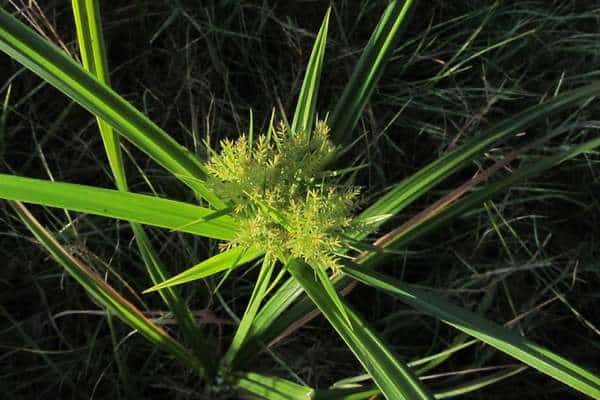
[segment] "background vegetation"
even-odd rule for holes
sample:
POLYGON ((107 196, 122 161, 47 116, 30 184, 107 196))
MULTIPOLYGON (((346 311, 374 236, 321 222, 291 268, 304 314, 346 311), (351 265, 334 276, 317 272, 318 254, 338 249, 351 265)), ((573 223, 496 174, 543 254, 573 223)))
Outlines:
MULTIPOLYGON (((361 136, 348 158, 368 163, 358 180, 374 198, 391 184, 508 115, 597 78, 600 70, 600 1, 534 1, 502 2, 461 0, 418 2, 410 27, 399 44, 360 123, 361 136)), ((600 273, 598 261, 599 178, 596 153, 576 158, 534 180, 517 186, 442 230, 419 241, 387 266, 385 271, 405 280, 437 288, 458 303, 508 325, 576 362, 598 372, 600 368, 598 292, 600 273)), ((265 128, 273 106, 292 111, 314 38, 329 1, 261 2, 219 1, 111 1, 102 10, 113 87, 181 142, 204 157, 201 141, 206 138, 213 144, 246 130, 252 108, 255 126, 265 128)), ((113 324, 34 242, 9 208, 2 203, 0 252, 5 264, 0 275, 0 388, 11 398, 202 398, 197 378, 119 323, 113 324)), ((9 119, 0 121, 0 154, 3 172, 109 187, 113 185, 93 117, 7 57, 0 57, 0 99, 8 98, 9 119)), ((35 213, 71 244, 70 248, 167 327, 171 320, 161 319, 163 307, 156 296, 136 296, 149 285, 127 225, 102 218, 36 207, 35 213)), ((253 361, 255 370, 322 387, 363 370, 322 318, 318 318, 253 361)), ((405 360, 442 350, 461 337, 457 332, 367 287, 357 288, 348 298, 405 360)), ((387 2, 386 1, 334 1, 319 109, 329 111, 387 2)), ((181 287, 198 316, 225 347, 250 295, 256 272, 241 269, 222 282, 217 278, 181 287)), ((478 344, 475 351, 460 352, 427 374, 430 387, 448 388, 462 381, 514 366, 514 360, 478 344)), ((579 113, 559 113, 522 134, 545 134, 558 127, 566 132, 536 149, 506 170, 569 146, 595 133, 599 105, 595 101, 579 113)), ((507 399, 514 398, 557 399, 576 395, 566 387, 534 371, 526 369, 504 381, 464 398, 507 399)), ((35 6, 16 0, 1 4, 8 9, 16 6, 51 39, 76 55, 74 23, 68 2, 47 0, 35 6)), ((180 271, 218 251, 217 243, 157 229, 149 230, 171 272, 180 271)), ((130 145, 124 147, 133 157, 126 160, 131 190, 186 200, 186 190, 130 145)), ((518 136, 502 147, 488 151, 487 160, 456 176, 391 222, 395 226, 471 177, 477 170, 521 143, 518 136)))

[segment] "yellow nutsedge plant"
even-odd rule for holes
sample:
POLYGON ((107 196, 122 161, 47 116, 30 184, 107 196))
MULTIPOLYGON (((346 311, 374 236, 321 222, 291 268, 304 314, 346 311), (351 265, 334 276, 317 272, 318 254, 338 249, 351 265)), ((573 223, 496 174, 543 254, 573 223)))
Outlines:
POLYGON ((236 237, 222 247, 227 249, 239 246, 257 248, 280 259, 300 258, 311 264, 334 270, 339 268, 339 254, 345 246, 344 232, 360 229, 359 225, 351 216, 356 207, 359 191, 358 187, 340 181, 339 177, 324 170, 325 165, 338 149, 329 139, 330 130, 325 121, 318 121, 313 132, 300 131, 292 133, 286 124, 280 123, 277 129, 270 129, 268 133, 254 138, 242 134, 236 141, 222 140, 220 153, 214 153, 207 167, 210 177, 208 181, 217 195, 230 201, 239 227, 236 237))
MULTIPOLYGON (((465 345, 456 345, 407 364, 340 292, 359 282, 392 296, 425 315, 429 315, 459 331, 510 356, 589 397, 600 399, 600 377, 524 337, 521 333, 490 320, 437 294, 438 289, 413 285, 374 269, 418 238, 436 230, 517 183, 537 175, 565 161, 600 148, 600 138, 595 137, 551 155, 540 158, 490 182, 471 180, 366 247, 361 257, 341 261, 353 242, 364 239, 452 175, 472 164, 489 149, 547 117, 582 104, 600 95, 600 82, 592 82, 533 105, 465 141, 398 182, 354 218, 360 190, 343 176, 338 145, 350 147, 353 132, 411 15, 416 0, 390 0, 326 121, 317 121, 313 130, 331 9, 326 12, 313 46, 290 127, 285 122, 254 138, 253 130, 234 141, 225 140, 206 164, 111 88, 97 0, 72 0, 83 66, 0 6, 0 50, 95 115, 118 190, 0 174, 0 199, 9 200, 19 218, 51 255, 85 289, 96 302, 203 379, 206 398, 239 398, 233 391, 271 400, 374 398, 430 400, 458 395, 455 387, 433 394, 417 375, 447 359, 465 345), (20 201, 129 221, 152 288, 176 319, 182 340, 154 322, 91 269, 72 256, 20 201), (249 361, 316 315, 318 309, 355 356, 373 383, 321 389, 252 371, 258 364, 249 361), (225 354, 198 322, 184 297, 174 286, 230 271, 264 256, 252 293, 225 354), (193 194, 203 199, 202 205, 129 192, 118 135, 123 137, 189 187, 193 194), (225 250, 172 277, 143 226, 152 226, 223 241, 225 250), (274 277, 275 258, 282 261, 283 271, 274 277), (337 162, 340 171, 326 170, 337 162), (426 363, 419 371, 412 367, 426 363)), ((523 371, 522 367, 500 374, 494 374, 459 386, 461 393, 477 390, 523 371)), ((501 164, 496 164, 479 175, 490 177, 501 164)), ((8 96, 0 116, 6 122, 8 96)), ((540 143, 540 138, 530 141, 528 147, 540 143)))

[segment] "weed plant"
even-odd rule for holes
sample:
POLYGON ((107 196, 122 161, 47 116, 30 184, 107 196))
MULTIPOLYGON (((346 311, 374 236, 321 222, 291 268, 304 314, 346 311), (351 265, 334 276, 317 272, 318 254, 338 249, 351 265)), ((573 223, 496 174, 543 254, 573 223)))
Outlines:
MULTIPOLYGON (((18 176, 12 173, 0 174, 0 194, 38 242, 103 311, 110 333, 114 359, 125 398, 137 398, 144 391, 124 357, 116 318, 145 338, 159 355, 128 354, 148 371, 178 364, 198 383, 184 395, 211 398, 246 396, 270 399, 425 399, 454 397, 485 390, 530 368, 561 383, 573 393, 600 398, 600 381, 594 363, 575 363, 560 356, 561 348, 548 349, 526 338, 508 281, 501 282, 517 322, 505 326, 484 317, 495 292, 485 292, 478 307, 459 306, 428 284, 415 285, 386 266, 410 255, 408 248, 421 250, 412 261, 429 265, 440 248, 426 238, 452 236, 456 244, 467 234, 454 221, 484 212, 491 227, 478 241, 492 234, 511 265, 516 263, 515 243, 529 260, 524 268, 592 331, 596 329, 563 295, 564 274, 557 280, 536 264, 546 240, 536 237, 537 249, 531 250, 494 202, 503 193, 536 191, 523 184, 568 161, 583 160, 591 164, 600 139, 586 133, 596 128, 586 112, 600 91, 595 71, 583 62, 576 77, 536 76, 536 81, 559 79, 557 89, 537 104, 519 107, 495 124, 482 123, 495 102, 528 93, 508 76, 514 87, 496 87, 472 117, 444 105, 470 99, 469 79, 453 88, 437 88, 441 81, 466 79, 472 61, 503 47, 511 49, 494 57, 496 63, 526 50, 508 46, 536 32, 515 25, 505 38, 477 49, 473 45, 490 18, 514 18, 519 12, 535 18, 536 12, 493 6, 451 19, 402 37, 417 3, 413 0, 389 2, 383 11, 349 78, 330 108, 319 111, 321 78, 331 72, 324 65, 332 9, 328 9, 315 39, 291 119, 286 118, 286 107, 278 104, 262 134, 255 134, 253 113, 246 128, 237 125, 239 135, 213 145, 210 129, 202 136, 197 126, 191 128, 193 151, 187 149, 111 88, 99 2, 91 0, 72 0, 81 64, 54 35, 41 36, 6 10, 0 8, 0 50, 70 98, 95 116, 116 190, 59 181, 18 176), (83 238, 75 211, 128 222, 147 276, 145 296, 156 296, 170 312, 155 319, 127 278, 115 283, 99 274, 102 259, 68 244, 83 238), (335 385, 308 386, 272 349, 277 342, 292 337, 320 312, 363 368, 365 375, 341 373, 335 385), (371 312, 370 304, 355 308, 344 296, 360 282, 411 307, 399 312, 392 308, 386 329, 415 332, 413 315, 429 315, 459 334, 433 351, 424 350, 407 363, 403 347, 390 345, 390 335, 373 326, 361 315, 371 312), (382 166, 399 149, 389 130, 392 125, 420 133, 441 148, 436 158, 410 173, 393 173, 398 182, 381 185, 382 166), (149 169, 134 162, 143 155, 129 157, 150 190, 133 190, 125 172, 122 138, 153 160, 188 188, 185 202, 159 196, 149 169), (213 253, 178 274, 163 261, 163 251, 146 231, 151 226, 205 238, 181 249, 198 255, 200 246, 212 246, 213 253), (204 285, 236 322, 232 333, 221 336, 199 324, 189 298, 179 289, 204 285), (474 380, 448 380, 444 386, 430 385, 425 373, 444 363, 453 363, 470 350, 477 355, 473 365, 483 374, 474 380), (258 270, 238 319, 219 290, 251 265, 258 270), (382 129, 368 102, 380 82, 382 106, 397 110, 382 129), (61 224, 61 229, 45 227, 24 203, 61 209, 67 223, 52 213, 46 224, 61 224), (449 141, 439 129, 444 117, 469 117, 456 136, 449 141), (413 82, 386 81, 383 68, 388 64, 401 70, 418 69, 413 82), (484 363, 498 351, 520 362, 486 373, 484 363), (370 125, 387 147, 369 141, 361 149, 360 122, 370 125), (266 354, 279 365, 280 374, 267 371, 255 362, 266 354), (454 38, 461 46, 434 47, 433 38, 454 38), (442 65, 431 75, 418 65, 426 59, 442 65), (477 162, 479 174, 465 179, 460 173, 477 162), (481 23, 472 33, 456 28, 472 20, 481 23), (567 136, 563 145, 550 147, 560 135, 567 136), (545 133, 531 128, 553 122, 545 133), (509 151, 503 147, 510 140, 520 143, 509 151), (224 338, 228 341, 224 351, 215 345, 224 338), (569 79, 574 89, 560 90, 569 79), (165 328, 166 319, 172 319, 173 327, 165 328), (475 352, 479 342, 489 346, 475 352)), ((11 326, 42 359, 52 374, 61 375, 61 364, 38 346, 2 306, 11 326)), ((196 23, 184 6, 178 6, 151 39, 161 36, 178 17, 196 23)), ((586 35, 561 38, 567 51, 586 52, 586 35)), ((12 101, 10 86, 4 86, 5 98, 0 126, 4 138, 12 101)), ((470 288, 474 282, 451 282, 451 272, 434 286, 470 288)), ((69 373, 63 385, 76 397, 83 397, 69 373)), ((558 25, 580 18, 548 15, 544 21, 558 25)), ((555 190, 537 188, 552 201, 569 196, 555 190)), ((347 5, 332 13, 341 26, 347 5)), ((518 72, 525 78, 531 73, 526 62, 518 72)), ((84 345, 94 348, 98 333, 84 345)), ((507 198, 505 204, 526 200, 507 198)), ((501 274, 495 268, 482 274, 501 274)), ((71 105, 57 119, 65 118, 71 105)))

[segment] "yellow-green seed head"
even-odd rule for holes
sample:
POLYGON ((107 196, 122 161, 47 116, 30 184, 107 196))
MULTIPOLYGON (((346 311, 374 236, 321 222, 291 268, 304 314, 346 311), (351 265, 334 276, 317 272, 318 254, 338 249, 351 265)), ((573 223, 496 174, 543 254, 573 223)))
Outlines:
POLYGON ((224 140, 221 144, 221 152, 213 156, 207 168, 210 175, 209 182, 219 196, 231 200, 235 216, 239 223, 239 230, 235 238, 228 246, 255 246, 281 259, 296 257, 330 268, 338 268, 337 256, 344 243, 343 232, 357 228, 352 216, 359 192, 355 186, 339 183, 323 170, 325 164, 337 150, 329 138, 329 129, 323 121, 319 121, 313 132, 298 132, 291 134, 283 124, 270 136, 262 135, 255 139, 252 145, 244 134, 236 141, 224 140))

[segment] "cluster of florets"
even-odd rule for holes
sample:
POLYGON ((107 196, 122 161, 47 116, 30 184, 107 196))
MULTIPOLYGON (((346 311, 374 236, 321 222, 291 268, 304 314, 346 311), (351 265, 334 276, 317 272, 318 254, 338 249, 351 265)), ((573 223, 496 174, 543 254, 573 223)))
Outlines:
POLYGON ((329 138, 329 129, 324 122, 318 122, 313 132, 298 132, 291 134, 284 123, 267 135, 262 135, 253 139, 243 135, 235 141, 226 140, 221 143, 221 152, 213 155, 208 167, 211 184, 218 195, 231 201, 234 215, 239 223, 239 230, 235 238, 227 246, 253 246, 283 260, 290 257, 301 258, 310 263, 336 269, 339 265, 339 255, 344 243, 344 232, 358 228, 352 217, 358 195, 358 189, 352 185, 340 183, 333 173, 324 170, 325 164, 330 160, 337 150, 329 138))

